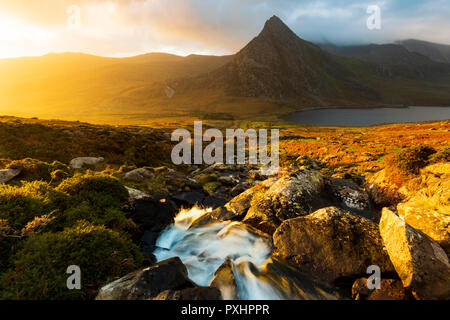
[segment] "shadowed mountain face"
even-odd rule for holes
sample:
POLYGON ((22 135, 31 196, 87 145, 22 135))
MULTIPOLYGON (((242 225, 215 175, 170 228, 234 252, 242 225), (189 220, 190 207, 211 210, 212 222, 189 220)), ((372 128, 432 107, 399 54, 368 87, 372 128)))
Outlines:
POLYGON ((401 45, 410 51, 418 53, 428 57, 432 60, 439 62, 446 63, 450 63, 450 45, 446 45, 440 44, 424 41, 412 39, 407 40, 399 41, 397 43, 401 45))
MULTIPOLYGON (((205 75, 183 81, 176 91, 182 94, 186 94, 202 86, 206 85, 229 96, 284 100, 299 105, 311 104, 320 105, 336 102, 364 101, 378 98, 377 93, 369 87, 362 84, 360 75, 354 72, 348 64, 346 60, 332 55, 322 50, 317 46, 300 38, 285 25, 279 18, 274 16, 266 22, 262 32, 233 57, 231 61, 217 70, 205 75)), ((372 67, 361 62, 353 61, 353 63, 366 72, 370 72, 372 67)))
POLYGON ((377 72, 380 76, 387 77, 395 77, 415 79, 422 79, 432 81, 450 78, 450 65, 443 64, 432 60, 426 56, 419 53, 409 51, 401 45, 393 44, 378 45, 374 44, 369 45, 351 46, 345 46, 323 45, 321 46, 324 50, 337 55, 355 58, 377 65, 377 72))

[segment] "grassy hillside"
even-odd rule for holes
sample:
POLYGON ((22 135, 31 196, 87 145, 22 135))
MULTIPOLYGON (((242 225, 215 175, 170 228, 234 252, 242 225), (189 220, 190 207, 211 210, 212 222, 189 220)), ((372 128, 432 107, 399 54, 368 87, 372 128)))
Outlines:
POLYGON ((94 115, 102 115, 116 113, 132 114, 134 112, 141 112, 161 113, 161 107, 154 103, 155 97, 168 99, 165 93, 164 81, 173 78, 191 76, 211 71, 219 67, 228 61, 230 57, 200 56, 194 55, 183 57, 173 55, 156 53, 121 59, 100 57, 82 54, 66 53, 68 54, 52 54, 41 57, 34 57, 0 60, 0 98, 0 114, 19 115, 34 115, 62 117, 73 120, 80 118, 93 120, 94 115), (158 86, 154 86, 154 82, 159 82, 158 86))

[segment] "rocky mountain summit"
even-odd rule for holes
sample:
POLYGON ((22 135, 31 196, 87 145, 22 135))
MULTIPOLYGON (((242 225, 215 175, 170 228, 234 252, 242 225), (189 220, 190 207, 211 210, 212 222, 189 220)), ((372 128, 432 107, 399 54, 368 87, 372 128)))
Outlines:
POLYGON ((189 79, 178 80, 173 85, 178 94, 182 95, 196 90, 201 86, 215 90, 221 91, 230 96, 234 96, 273 99, 281 101, 289 101, 298 105, 315 103, 320 105, 339 100, 343 103, 347 103, 347 92, 352 92, 353 101, 367 99, 377 100, 376 92, 363 84, 363 75, 359 75, 337 57, 324 51, 319 47, 300 38, 278 17, 274 16, 266 22, 262 31, 242 49, 232 57, 231 61, 213 72, 189 79))

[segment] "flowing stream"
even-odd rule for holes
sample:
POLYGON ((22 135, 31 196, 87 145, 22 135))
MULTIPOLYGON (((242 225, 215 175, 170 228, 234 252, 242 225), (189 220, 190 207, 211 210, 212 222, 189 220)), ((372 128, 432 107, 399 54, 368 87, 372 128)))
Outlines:
MULTIPOLYGON (((194 222, 208 214, 212 209, 193 208, 188 210, 182 210, 176 218, 174 224, 161 233, 156 244, 157 248, 154 253, 158 262, 172 257, 179 257, 187 267, 190 279, 200 286, 208 286, 214 277, 215 272, 227 259, 231 260, 239 298, 243 300, 313 299, 336 299, 340 295, 334 290, 317 284, 295 271, 290 267, 271 258, 272 248, 272 243, 271 239, 248 226, 238 222, 227 222, 203 224, 195 224, 194 222)), ((220 287, 224 299, 230 299, 229 288, 220 287)))

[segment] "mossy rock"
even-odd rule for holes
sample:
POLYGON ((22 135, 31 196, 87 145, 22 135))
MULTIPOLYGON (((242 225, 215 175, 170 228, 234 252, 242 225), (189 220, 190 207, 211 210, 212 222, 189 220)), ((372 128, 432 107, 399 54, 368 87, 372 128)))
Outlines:
POLYGON ((57 171, 63 172, 67 175, 69 175, 71 171, 69 167, 61 162, 55 161, 51 163, 52 164, 35 159, 28 158, 21 160, 15 160, 10 162, 5 168, 12 169, 21 169, 21 174, 17 178, 18 180, 29 181, 41 180, 46 181, 52 181, 52 172, 57 171))
POLYGON ((126 214, 121 209, 122 205, 128 198, 128 192, 124 185, 117 179, 111 176, 99 175, 78 175, 63 181, 56 189, 68 197, 66 209, 58 213, 55 220, 51 225, 57 230, 64 227, 69 227, 79 220, 85 220, 96 225, 105 225, 113 229, 122 229, 126 227, 127 223, 126 214))
POLYGON ((214 182, 209 182, 203 185, 203 189, 207 192, 208 192, 209 195, 213 195, 216 190, 221 186, 221 183, 217 181, 212 181, 214 182))
POLYGON ((200 184, 204 185, 211 182, 215 182, 218 181, 218 175, 215 173, 202 173, 195 175, 194 179, 200 183, 200 184))

